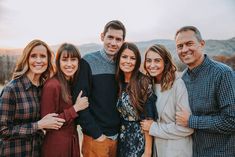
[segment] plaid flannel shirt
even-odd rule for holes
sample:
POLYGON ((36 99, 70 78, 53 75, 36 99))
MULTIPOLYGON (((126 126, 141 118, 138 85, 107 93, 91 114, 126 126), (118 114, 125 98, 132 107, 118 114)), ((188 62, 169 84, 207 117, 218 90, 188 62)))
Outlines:
POLYGON ((1 93, 0 98, 0 156, 5 156, 9 157, 13 156, 22 157, 35 157, 40 156, 39 152, 41 141, 40 131, 38 131, 38 127, 36 122, 40 119, 40 111, 39 113, 40 107, 40 100, 39 96, 41 91, 41 87, 37 87, 32 84, 25 74, 24 76, 17 79, 13 80, 5 86, 1 93))

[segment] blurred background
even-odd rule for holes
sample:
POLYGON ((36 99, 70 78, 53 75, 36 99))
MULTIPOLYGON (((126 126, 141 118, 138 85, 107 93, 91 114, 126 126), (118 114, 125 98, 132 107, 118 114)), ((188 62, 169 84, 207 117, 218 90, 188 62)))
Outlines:
POLYGON ((153 44, 157 43, 164 44, 170 50, 179 69, 181 71, 186 67, 181 64, 176 54, 175 49, 174 37, 176 30, 185 25, 193 25, 199 28, 206 43, 205 52, 211 57, 230 66, 235 69, 235 0, 179 0, 175 1, 171 0, 103 0, 96 1, 88 0, 22 0, 18 1, 12 0, 0 0, 0 92, 4 84, 5 84, 11 79, 13 70, 17 59, 21 54, 24 47, 33 39, 40 39, 48 43, 55 53, 61 43, 67 42, 72 43, 77 46, 83 56, 86 53, 98 50, 102 47, 100 40, 100 34, 103 30, 104 25, 109 21, 115 19, 121 20, 127 28, 127 36, 125 40, 135 42, 141 51, 143 57, 145 50, 153 44))

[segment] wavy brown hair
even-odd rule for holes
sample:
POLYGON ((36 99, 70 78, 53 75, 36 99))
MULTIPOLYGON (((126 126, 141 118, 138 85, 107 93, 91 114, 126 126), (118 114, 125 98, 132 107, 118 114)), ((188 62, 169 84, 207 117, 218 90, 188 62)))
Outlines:
POLYGON ((63 43, 59 48, 56 54, 56 67, 57 69, 55 77, 59 80, 61 87, 62 97, 64 101, 68 103, 71 99, 71 86, 75 84, 77 76, 79 72, 80 67, 79 65, 81 58, 81 56, 79 51, 74 45, 67 43, 63 43), (61 69, 60 64, 60 59, 62 55, 65 55, 66 57, 77 58, 78 60, 78 69, 75 73, 72 80, 68 80, 66 79, 64 74, 61 69))
POLYGON ((126 91, 130 98, 131 103, 136 110, 139 115, 144 111, 143 107, 146 102, 149 95, 148 94, 148 88, 151 81, 148 77, 142 74, 139 70, 141 62, 141 56, 139 51, 137 47, 134 43, 131 43, 125 42, 121 47, 117 54, 116 59, 116 75, 115 75, 117 82, 118 80, 119 88, 119 97, 120 97, 123 90, 122 84, 125 82, 125 78, 124 73, 120 68, 120 64, 119 66, 121 56, 125 49, 126 50, 127 49, 132 50, 136 58, 136 63, 131 75, 130 81, 127 86, 126 89, 126 91))
MULTIPOLYGON (((160 55, 162 58, 164 62, 164 68, 162 76, 162 79, 160 83, 161 85, 162 91, 164 91, 172 88, 172 86, 175 80, 176 76, 175 71, 176 73, 177 69, 174 63, 173 62, 172 57, 169 51, 163 45, 159 44, 156 44, 148 48, 145 54, 145 56, 144 67, 147 72, 147 75, 151 76, 150 75, 147 70, 146 67, 146 57, 149 51, 152 51, 160 55)), ((154 81, 156 81, 155 79, 154 81)))
POLYGON ((55 70, 53 63, 54 58, 54 54, 49 47, 45 42, 37 39, 36 39, 34 40, 33 40, 24 48, 23 53, 19 59, 16 64, 16 66, 13 73, 13 79, 14 79, 18 78, 22 76, 26 73, 28 72, 29 68, 29 62, 28 64, 30 54, 33 48, 40 45, 44 46, 46 48, 48 57, 48 65, 46 71, 42 73, 39 80, 40 82, 40 84, 42 84, 49 78, 54 74, 55 70))

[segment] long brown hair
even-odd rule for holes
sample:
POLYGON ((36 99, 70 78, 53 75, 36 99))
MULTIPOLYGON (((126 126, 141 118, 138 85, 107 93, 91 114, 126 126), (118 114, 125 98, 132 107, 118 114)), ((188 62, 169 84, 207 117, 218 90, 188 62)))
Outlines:
POLYGON ((148 48, 145 54, 145 56, 144 67, 147 72, 148 75, 150 75, 147 70, 146 67, 146 57, 149 51, 152 51, 160 55, 162 58, 164 62, 164 69, 162 73, 162 79, 160 84, 161 84, 162 91, 164 91, 170 89, 171 89, 172 86, 176 77, 176 75, 175 73, 177 69, 174 63, 173 62, 172 57, 170 53, 165 47, 165 46, 158 44, 156 44, 148 48))
POLYGON ((40 45, 44 46, 46 48, 48 57, 48 65, 46 71, 42 73, 39 80, 40 82, 40 84, 42 84, 49 78, 54 74, 55 70, 53 63, 54 55, 54 54, 46 43, 40 40, 36 39, 34 40, 33 40, 24 48, 23 53, 17 62, 16 65, 15 69, 13 73, 13 79, 14 79, 18 78, 22 76, 26 73, 28 72, 29 68, 29 64, 28 62, 30 54, 33 48, 40 45))
POLYGON ((122 85, 124 83, 124 79, 125 80, 123 71, 121 70, 119 65, 121 56, 124 50, 127 49, 132 50, 136 58, 136 63, 131 75, 130 81, 127 86, 126 89, 126 91, 130 98, 131 103, 136 110, 139 115, 144 111, 143 107, 147 100, 148 96, 148 88, 150 83, 151 83, 150 79, 146 76, 143 75, 139 70, 141 62, 141 56, 139 51, 137 47, 134 43, 125 42, 120 49, 117 54, 116 59, 116 75, 115 75, 117 82, 118 80, 119 88, 119 97, 120 97, 123 90, 122 85))
POLYGON ((74 58, 72 57, 78 58, 78 63, 79 65, 81 58, 81 56, 79 51, 74 45, 67 43, 63 43, 59 48, 56 54, 56 67, 57 69, 55 77, 59 80, 61 87, 62 97, 64 101, 68 103, 71 99, 71 85, 72 85, 76 82, 75 78, 76 80, 80 67, 78 64, 78 68, 78 69, 74 75, 72 80, 66 80, 65 76, 61 69, 60 64, 60 58, 63 53, 66 53, 63 55, 67 55, 65 56, 74 58))

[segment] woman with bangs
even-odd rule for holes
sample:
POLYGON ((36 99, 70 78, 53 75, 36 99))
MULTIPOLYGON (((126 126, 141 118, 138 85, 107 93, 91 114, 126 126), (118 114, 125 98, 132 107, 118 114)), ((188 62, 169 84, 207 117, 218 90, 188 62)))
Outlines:
POLYGON ((151 157, 152 151, 152 137, 148 133, 141 130, 140 121, 144 119, 149 119, 156 120, 157 116, 156 108, 155 106, 156 96, 153 92, 150 79, 139 71, 140 66, 141 62, 140 52, 135 44, 126 42, 121 47, 117 54, 116 61, 116 79, 119 85, 119 96, 117 104, 117 108, 120 113, 121 121, 121 127, 118 142, 118 157, 151 157))
POLYGON ((154 85, 155 93, 158 98, 156 103, 156 107, 158 112, 159 119, 157 121, 149 120, 143 120, 141 123, 142 129, 148 132, 155 140, 154 152, 155 156, 162 157, 192 157, 192 142, 191 135, 194 131, 192 129, 184 127, 177 125, 175 117, 177 111, 181 110, 181 105, 185 107, 189 112, 190 110, 188 99, 188 95, 186 87, 183 81, 176 73, 176 67, 173 62, 170 52, 162 45, 157 44, 152 46, 146 51, 145 56, 144 67, 148 74, 152 77, 154 81, 154 85))
POLYGON ((71 88, 76 80, 73 79, 78 75, 79 69, 79 64, 81 57, 79 52, 75 46, 71 44, 65 43, 60 46, 56 55, 56 66, 57 70, 55 76, 46 82, 42 92, 41 103, 41 117, 49 113, 57 113, 59 117, 65 120, 64 125, 58 130, 46 130, 46 134, 44 140, 42 150, 42 157, 79 157, 80 155, 78 135, 77 128, 73 120, 78 117, 78 112, 88 107, 88 101, 87 97, 82 97, 82 92, 81 90, 74 105, 72 103, 71 92, 71 88))

